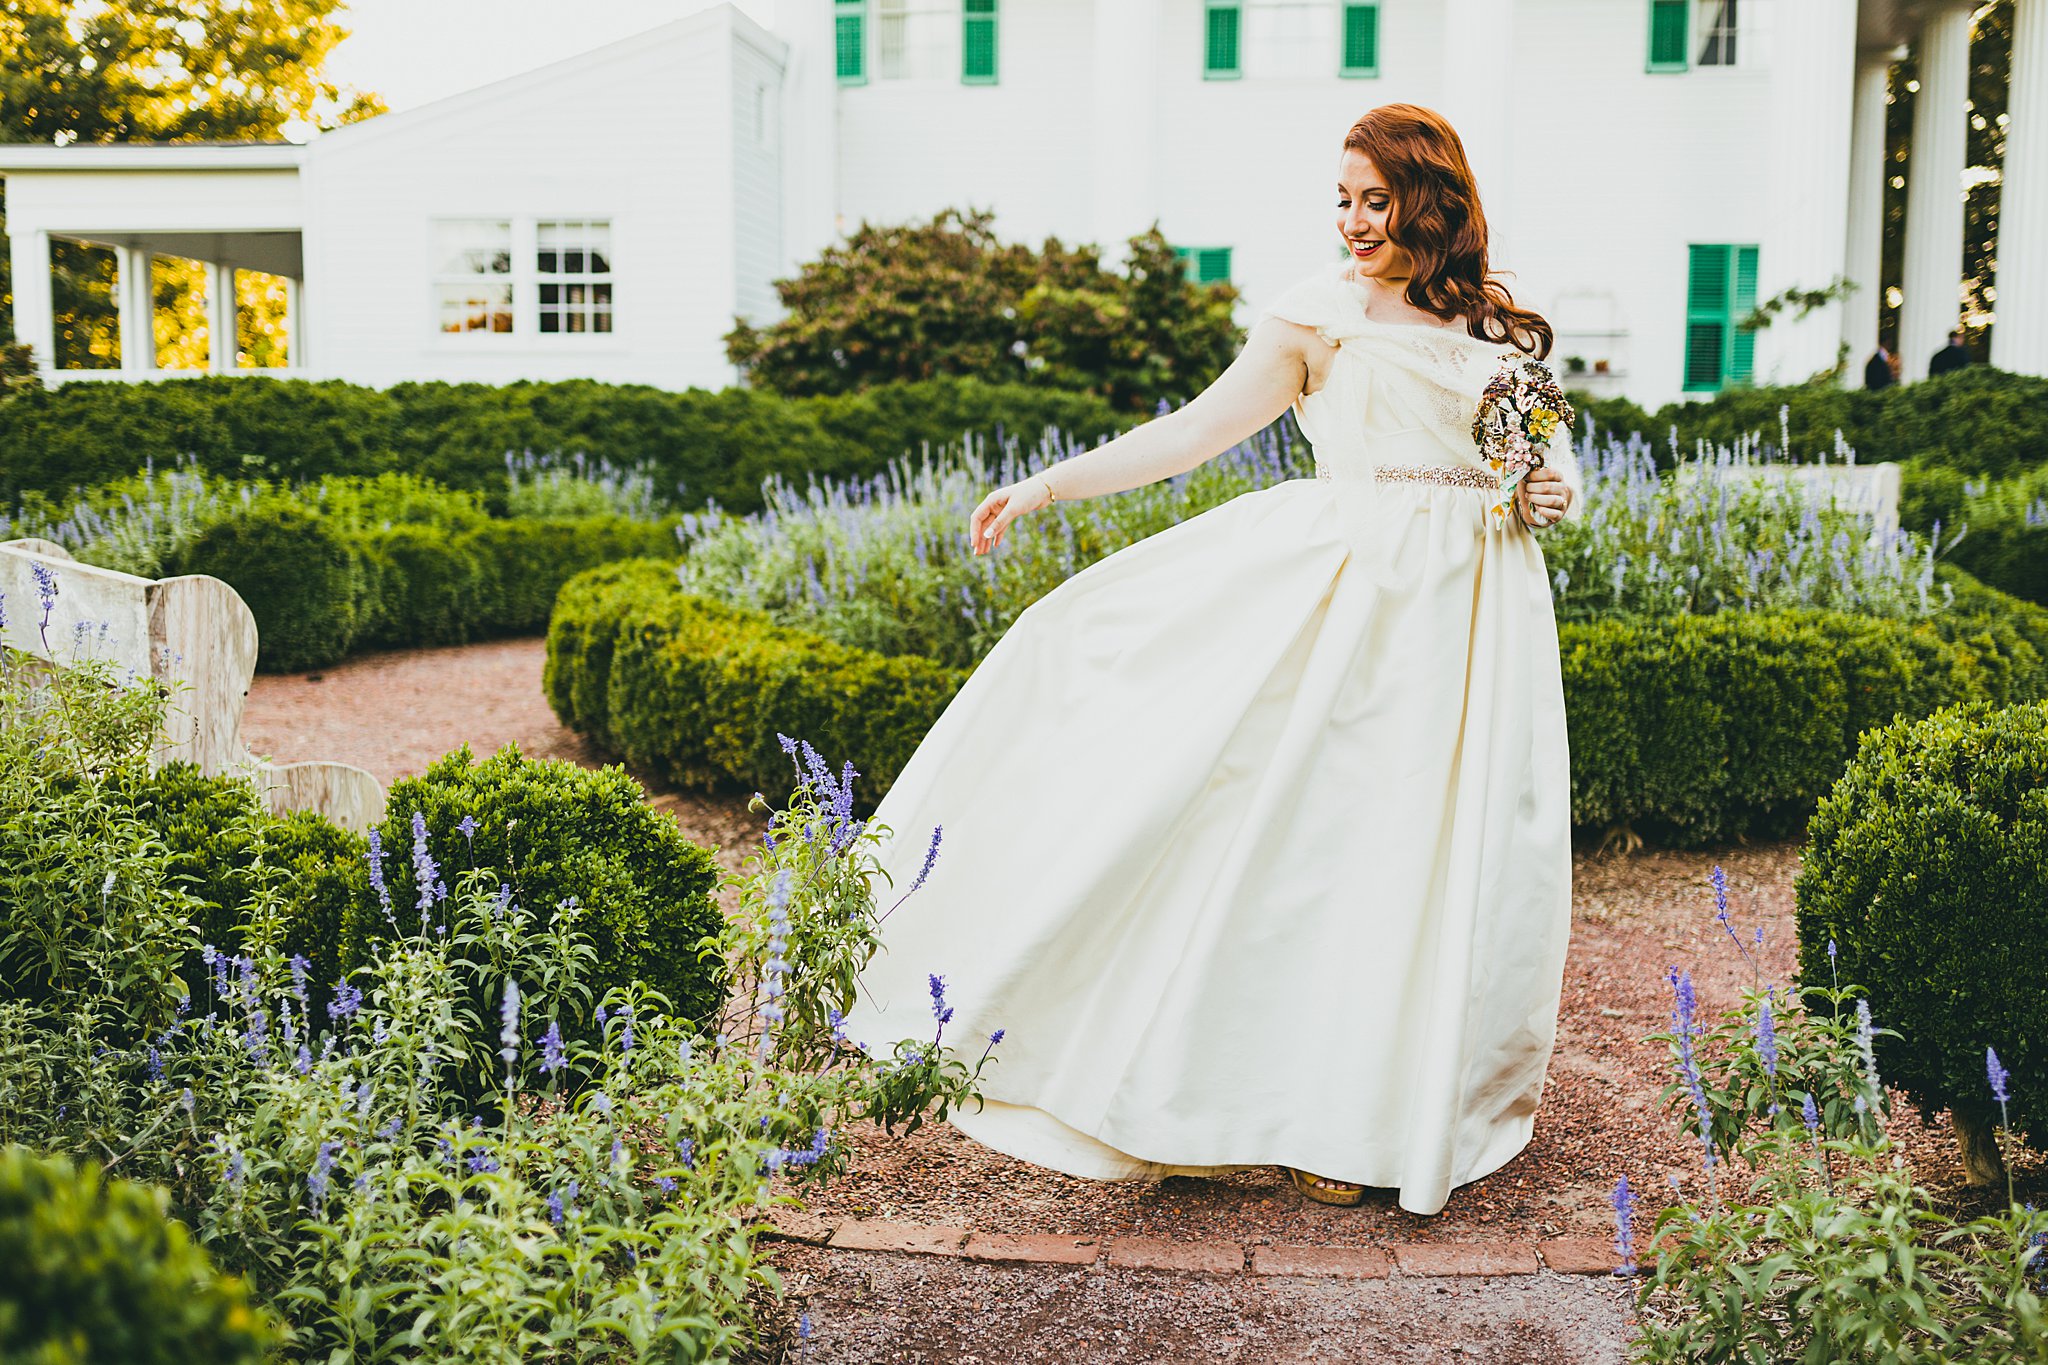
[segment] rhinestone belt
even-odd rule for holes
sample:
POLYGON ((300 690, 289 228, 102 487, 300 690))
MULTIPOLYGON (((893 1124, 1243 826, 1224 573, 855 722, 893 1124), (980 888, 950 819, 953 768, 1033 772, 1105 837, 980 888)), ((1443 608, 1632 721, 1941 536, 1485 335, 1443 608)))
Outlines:
MULTIPOLYGON (((1485 470, 1467 466, 1439 465, 1388 465, 1376 467, 1375 474, 1376 481, 1416 482, 1494 491, 1499 487, 1498 477, 1485 470)), ((1318 462, 1315 476, 1323 482, 1332 482, 1334 478, 1327 467, 1318 462)))

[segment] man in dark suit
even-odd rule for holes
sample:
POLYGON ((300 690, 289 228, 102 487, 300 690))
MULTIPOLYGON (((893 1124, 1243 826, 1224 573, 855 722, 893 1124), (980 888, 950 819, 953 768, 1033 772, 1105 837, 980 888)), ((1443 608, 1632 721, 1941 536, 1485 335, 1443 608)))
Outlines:
POLYGON ((1931 357, 1929 364, 1930 377, 1952 372, 1971 363, 1972 356, 1965 342, 1966 332, 1962 327, 1956 327, 1949 332, 1949 344, 1931 357))
POLYGON ((1865 388, 1870 391, 1877 391, 1890 387, 1895 381, 1890 353, 1881 342, 1865 366, 1865 388))

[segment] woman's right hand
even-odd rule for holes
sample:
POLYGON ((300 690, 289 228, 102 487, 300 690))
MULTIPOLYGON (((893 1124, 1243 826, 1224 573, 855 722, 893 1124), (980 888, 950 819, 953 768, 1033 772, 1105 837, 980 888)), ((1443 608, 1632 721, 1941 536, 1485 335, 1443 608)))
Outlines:
POLYGON ((973 553, 978 555, 994 549, 1001 541, 1009 525, 1023 515, 1048 505, 1051 500, 1050 493, 1043 479, 1035 475, 995 490, 988 494, 969 516, 969 538, 973 553))

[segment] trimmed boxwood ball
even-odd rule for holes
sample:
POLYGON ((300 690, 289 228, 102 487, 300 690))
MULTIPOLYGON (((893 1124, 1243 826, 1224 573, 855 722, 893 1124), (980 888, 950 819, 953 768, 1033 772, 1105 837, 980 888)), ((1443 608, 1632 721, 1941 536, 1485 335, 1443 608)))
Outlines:
MULTIPOLYGON (((724 963, 699 957, 698 942, 718 928, 720 911, 714 897, 720 874, 711 852, 686 840, 672 818, 647 806, 640 784, 618 766, 591 771, 566 762, 525 758, 511 745, 479 763, 466 744, 392 787, 380 833, 393 907, 402 930, 417 927, 417 886, 411 857, 414 811, 424 814, 430 852, 452 892, 461 874, 474 866, 491 870, 513 886, 517 901, 544 917, 572 895, 588 912, 583 924, 599 952, 591 977, 595 995, 638 980, 663 993, 676 1016, 708 1024, 724 1000, 724 963), (458 829, 465 816, 476 821, 473 839, 458 829)), ((374 896, 353 902, 344 930, 350 967, 367 961, 389 929, 374 896)))
POLYGON ((1871 731, 1810 824, 1810 844, 1795 886, 1803 981, 1850 981, 1866 987, 1874 1021, 1904 1036, 1877 1039, 1879 1073, 1929 1115, 1953 1108, 1960 1127, 1985 1132, 2000 1116, 1987 1080, 1986 1047, 1994 1047, 2010 1074, 2010 1126, 2036 1146, 2048 1139, 2048 980, 2039 969, 2042 944, 2048 941, 2048 702, 1999 708, 1977 701, 1871 731), (1826 951, 1831 938, 1840 953, 1832 973, 1826 951))
MULTIPOLYGON (((202 943, 236 954, 247 948, 243 927, 259 888, 274 890, 284 921, 280 952, 307 957, 311 979, 322 991, 340 978, 343 920, 349 908, 369 895, 364 839, 311 811, 272 815, 247 779, 206 776, 190 763, 173 763, 153 774, 125 780, 124 795, 134 803, 136 817, 160 834, 168 849, 167 871, 201 903, 193 918, 202 943)), ((191 955, 181 972, 187 984, 202 990, 206 976, 198 953, 191 955)))
POLYGON ((372 596, 359 555, 343 531, 326 518, 276 495, 201 531, 167 569, 167 574, 209 574, 230 584, 250 608, 259 632, 259 668, 273 672, 294 671, 334 663, 347 655, 366 622, 372 596))
POLYGON ((234 1365, 266 1361, 281 1335, 238 1276, 220 1273, 183 1224, 166 1216, 164 1193, 151 1186, 123 1179, 105 1180, 99 1167, 10 1146, 0 1149, 0 1354, 0 1360, 68 1365, 118 1361, 125 1365, 234 1365))

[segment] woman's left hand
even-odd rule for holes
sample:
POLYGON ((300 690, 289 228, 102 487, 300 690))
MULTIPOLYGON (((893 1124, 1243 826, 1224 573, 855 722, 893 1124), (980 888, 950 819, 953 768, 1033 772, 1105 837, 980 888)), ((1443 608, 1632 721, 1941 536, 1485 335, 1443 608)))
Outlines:
POLYGON ((1550 526, 1559 520, 1569 508, 1573 494, 1571 487, 1557 470, 1548 466, 1541 466, 1527 474, 1518 485, 1515 496, 1519 513, 1525 524, 1534 527, 1550 526))

